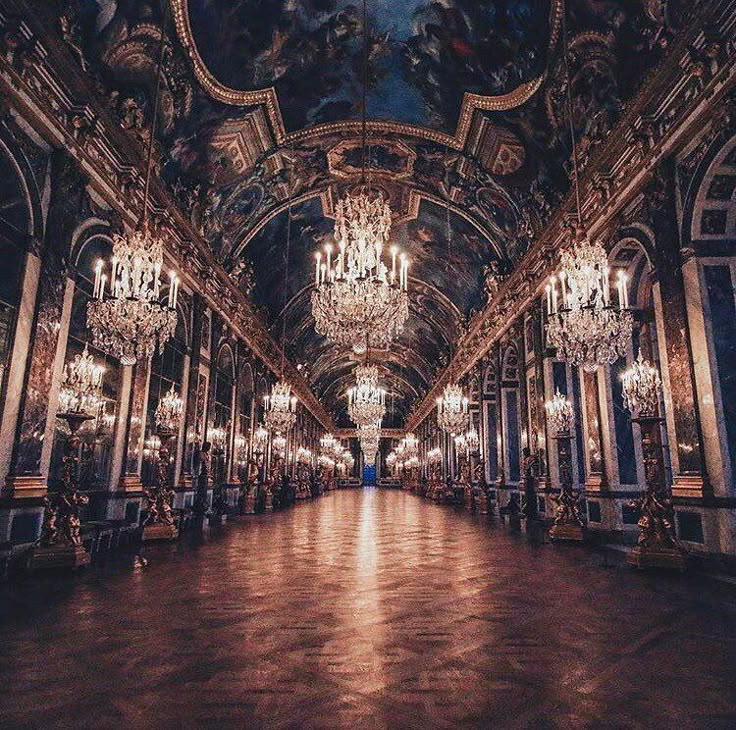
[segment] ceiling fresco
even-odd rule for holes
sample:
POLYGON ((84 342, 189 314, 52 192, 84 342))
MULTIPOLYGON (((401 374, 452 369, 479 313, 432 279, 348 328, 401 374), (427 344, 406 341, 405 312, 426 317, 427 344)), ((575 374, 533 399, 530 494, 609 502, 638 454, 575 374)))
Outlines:
MULTIPOLYGON (((393 424, 398 426, 411 403, 425 392, 450 355, 472 312, 483 306, 503 275, 514 269, 569 189, 572 169, 566 79, 559 41, 560 14, 565 7, 573 124, 579 144, 579 165, 583 169, 675 32, 686 0, 405 0, 369 0, 368 176, 386 194, 395 216, 394 236, 412 257, 411 319, 395 347, 379 356, 394 387, 393 424), (450 199, 451 243, 448 256, 445 202, 450 199), (462 100, 465 92, 478 95, 470 106, 462 100)), ((247 292, 276 337, 280 335, 284 298, 283 262, 287 200, 294 201, 286 318, 289 357, 304 368, 316 393, 344 424, 343 396, 354 362, 314 332, 309 303, 314 248, 330 234, 332 206, 360 177, 361 3, 351 0, 169 0, 159 122, 155 131, 160 174, 183 210, 240 287, 247 292)), ((144 150, 151 121, 165 0, 61 0, 69 28, 64 39, 89 74, 110 111, 144 150)))
MULTIPOLYGON (((545 69, 549 34, 550 0, 449 0, 441 3, 422 0, 368 0, 368 77, 367 112, 369 117, 438 128, 451 134, 455 129, 464 92, 500 96, 541 75, 545 69)), ((250 91, 274 87, 287 131, 311 125, 359 117, 361 110, 363 31, 361 3, 348 0, 308 0, 296 3, 291 0, 187 0, 187 10, 196 48, 206 66, 219 82, 230 88, 250 91)))

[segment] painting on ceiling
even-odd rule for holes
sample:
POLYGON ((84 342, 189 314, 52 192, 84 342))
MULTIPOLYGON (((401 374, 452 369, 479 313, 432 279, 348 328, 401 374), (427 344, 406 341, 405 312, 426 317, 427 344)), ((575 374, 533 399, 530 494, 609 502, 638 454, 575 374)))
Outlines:
MULTIPOLYGON (((545 68, 549 31, 550 0, 446 0, 440 3, 423 0, 369 0, 369 47, 367 112, 370 117, 428 126, 452 133, 456 125, 464 91, 493 96, 503 94, 540 75, 545 68)), ((287 130, 359 116, 362 78, 362 5, 354 0, 307 0, 295 4, 292 0, 187 0, 190 24, 199 55, 212 73, 223 85, 244 91, 275 87, 287 130)))

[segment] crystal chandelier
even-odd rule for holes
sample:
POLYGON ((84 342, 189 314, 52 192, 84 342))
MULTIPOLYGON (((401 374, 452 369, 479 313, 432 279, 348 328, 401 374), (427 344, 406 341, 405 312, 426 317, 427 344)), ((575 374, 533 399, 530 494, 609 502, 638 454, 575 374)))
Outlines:
POLYGON ((280 435, 275 436, 272 442, 272 444, 275 454, 280 458, 284 458, 286 450, 287 442, 285 437, 279 434, 280 435))
POLYGON ((74 356, 73 360, 64 366, 62 381, 62 386, 59 396, 59 414, 77 414, 89 417, 96 417, 104 403, 102 396, 102 387, 105 370, 104 366, 95 363, 94 359, 89 352, 86 343, 83 352, 74 356))
POLYGON ((224 452, 227 438, 227 434, 224 428, 220 427, 213 427, 208 430, 207 436, 212 446, 214 452, 224 452))
POLYGON ((142 214, 139 227, 130 235, 114 235, 110 275, 103 272, 103 261, 96 263, 93 297, 87 306, 87 324, 91 331, 94 345, 119 360, 122 365, 133 365, 139 360, 150 359, 157 347, 160 353, 164 345, 174 334, 177 320, 176 307, 180 280, 172 270, 169 275, 170 285, 167 301, 162 303, 160 290, 164 248, 162 238, 152 230, 148 217, 148 205, 153 156, 153 144, 158 114, 165 36, 162 32, 157 73, 158 77, 153 109, 153 118, 149 138, 142 214))
POLYGON ((311 460, 312 455, 310 450, 303 447, 299 447, 296 454, 296 459, 298 463, 303 464, 309 464, 311 460))
POLYGON ((570 434, 574 427, 575 417, 573 407, 570 401, 557 390, 552 399, 545 402, 545 408, 547 412, 548 422, 552 435, 556 437, 561 435, 570 434))
POLYGON ((267 445, 269 436, 268 430, 259 424, 253 435, 253 446, 255 454, 263 454, 267 445))
POLYGON ((386 410, 385 401, 387 392, 378 385, 378 368, 370 365, 359 365, 355 370, 356 385, 348 390, 348 415, 356 425, 368 425, 381 422, 386 410))
POLYGON ((603 245, 585 240, 577 243, 571 251, 564 251, 561 257, 561 268, 558 276, 553 276, 545 287, 548 319, 547 332, 547 345, 556 350, 558 357, 574 366, 580 366, 590 373, 600 366, 613 363, 626 353, 632 333, 633 318, 628 308, 627 275, 619 271, 616 283, 617 293, 616 302, 611 302, 610 283, 611 272, 603 245))
POLYGON ((657 418, 659 413, 659 402, 661 387, 661 380, 657 369, 644 359, 640 351, 637 361, 621 375, 624 405, 631 413, 633 417, 641 419, 650 418, 657 418))
POLYGON ((375 423, 361 426, 358 426, 357 431, 361 450, 367 463, 371 463, 375 462, 379 446, 380 436, 380 425, 375 423))
POLYGON ((452 436, 463 431, 467 424, 469 416, 468 413, 468 398, 463 396, 460 386, 456 384, 446 386, 443 392, 443 397, 437 399, 437 422, 441 429, 452 436))
POLYGON ((414 433, 410 432, 405 435, 404 439, 402 439, 407 459, 413 459, 418 456, 418 441, 414 433))
POLYGON ((392 220, 390 207, 380 191, 372 191, 366 176, 367 158, 367 128, 368 20, 366 4, 363 0, 362 147, 361 185, 359 189, 341 198, 335 208, 334 237, 338 247, 334 257, 331 244, 325 247, 323 260, 322 252, 316 253, 315 288, 312 294, 312 311, 317 332, 340 345, 352 347, 356 353, 366 352, 369 342, 378 347, 385 347, 402 331, 409 314, 407 287, 408 279, 408 258, 393 245, 390 250, 391 258, 390 269, 383 259, 385 246, 389 240, 392 220))
POLYGON ((439 447, 435 447, 427 453, 427 461, 428 465, 435 465, 441 463, 442 459, 442 452, 439 447))
MULTIPOLYGON (((620 271, 617 278, 617 301, 611 302, 610 285, 611 272, 606 251, 600 242, 591 243, 586 235, 575 240, 571 250, 565 250, 561 257, 561 269, 557 277, 553 276, 545 288, 548 320, 547 329, 547 345, 555 349, 559 358, 572 365, 581 367, 588 372, 593 372, 600 366, 613 363, 626 352, 632 334, 633 320, 629 308, 626 273, 620 271)), ((573 178, 577 216, 577 236, 583 231, 583 227, 576 139, 572 115, 571 83, 567 58, 566 36, 563 31, 563 54, 566 76, 567 110, 571 133, 573 178)))
POLYGON ((471 419, 470 427, 465 435, 465 438, 468 451, 472 453, 478 453, 480 446, 480 438, 475 426, 471 419))
POLYGON ((292 428, 296 420, 297 397, 291 395, 291 386, 284 381, 279 381, 272 388, 271 395, 264 396, 264 422, 267 429, 276 433, 285 433, 292 428))
POLYGON ((173 383, 170 389, 159 401, 154 413, 154 420, 157 431, 164 433, 175 433, 178 431, 183 409, 183 402, 176 392, 173 383))
POLYGON ((334 234, 339 250, 334 257, 332 246, 327 244, 324 251, 316 254, 315 277, 315 289, 312 294, 312 311, 317 332, 338 344, 351 347, 357 352, 365 352, 369 342, 374 346, 385 347, 402 331, 409 314, 407 287, 408 283, 408 258, 395 247, 391 247, 391 268, 383 261, 384 244, 388 241, 391 224, 391 211, 382 194, 364 191, 343 198, 337 204, 334 234))
POLYGON ((325 433, 320 439, 320 449, 322 454, 328 456, 334 452, 337 442, 334 436, 330 433, 325 433))

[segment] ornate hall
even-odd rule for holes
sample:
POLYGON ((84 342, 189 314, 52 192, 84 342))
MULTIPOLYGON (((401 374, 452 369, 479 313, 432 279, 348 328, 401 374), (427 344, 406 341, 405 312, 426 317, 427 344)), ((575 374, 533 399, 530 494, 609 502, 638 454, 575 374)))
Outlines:
POLYGON ((736 718, 736 0, 0 0, 0 658, 0 726, 10 728, 734 728, 736 718))

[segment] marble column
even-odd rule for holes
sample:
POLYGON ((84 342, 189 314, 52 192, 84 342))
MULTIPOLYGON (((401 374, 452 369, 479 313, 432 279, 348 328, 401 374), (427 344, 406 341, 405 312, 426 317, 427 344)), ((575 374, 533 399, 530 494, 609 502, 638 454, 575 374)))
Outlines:
POLYGON ((665 392, 665 403, 668 414, 667 423, 673 471, 673 495, 678 496, 702 496, 708 489, 703 452, 703 443, 693 356, 683 271, 683 259, 676 205, 675 164, 669 161, 659 167, 656 188, 647 194, 649 218, 656 237, 656 260, 655 311, 665 392))
POLYGON ((42 461, 45 439, 53 439, 53 430, 48 431, 48 424, 53 429, 56 404, 50 402, 62 328, 61 324, 67 295, 67 278, 71 238, 77 223, 85 193, 85 181, 75 161, 60 150, 51 155, 51 187, 48 216, 44 239, 39 255, 40 263, 34 320, 31 328, 23 387, 20 395, 16 430, 9 471, 6 480, 6 492, 15 496, 23 495, 36 496, 44 492, 48 475, 42 472, 42 461))

